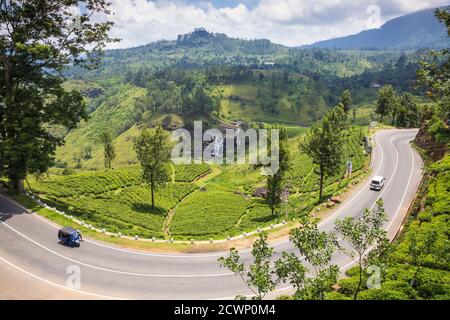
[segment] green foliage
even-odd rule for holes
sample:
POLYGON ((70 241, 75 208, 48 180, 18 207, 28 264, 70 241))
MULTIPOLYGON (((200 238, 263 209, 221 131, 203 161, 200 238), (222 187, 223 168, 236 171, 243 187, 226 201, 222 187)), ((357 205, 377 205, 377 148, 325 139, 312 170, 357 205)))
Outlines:
POLYGON ((240 195, 237 195, 230 192, 218 191, 198 191, 190 196, 177 207, 172 222, 170 230, 171 234, 178 236, 204 236, 202 237, 219 235, 226 236, 228 231, 232 229, 238 221, 241 216, 245 213, 249 202, 240 195))
POLYGON ((352 296, 352 298, 359 289, 360 291, 359 286, 360 286, 359 279, 358 277, 348 277, 340 280, 339 280, 338 284, 340 288, 339 291, 341 293, 348 296, 352 296))
POLYGON ((69 64, 81 64, 95 66, 105 45, 114 40, 108 37, 108 32, 112 26, 112 22, 92 22, 91 18, 92 14, 104 14, 107 18, 110 4, 103 0, 92 0, 86 8, 87 12, 79 17, 76 28, 69 9, 77 3, 69 0, 61 0, 54 3, 43 1, 14 1, 0 2, 0 30, 9 30, 0 34, 0 88, 0 161, 0 176, 7 176, 16 191, 22 189, 22 180, 30 173, 43 173, 53 164, 55 148, 63 142, 62 137, 52 133, 52 128, 62 126, 72 130, 80 120, 86 118, 85 106, 81 94, 76 91, 67 91, 62 87, 64 69, 69 64))
POLYGON ((100 141, 100 136, 105 132, 109 132, 114 140, 114 144, 116 148, 116 164, 127 165, 129 160, 133 160, 137 163, 136 156, 132 148, 131 137, 127 136, 123 138, 128 146, 128 148, 124 148, 124 144, 121 135, 129 131, 133 131, 133 136, 137 136, 140 132, 133 127, 136 101, 145 96, 146 92, 144 89, 129 85, 115 84, 106 92, 99 105, 90 115, 88 121, 83 121, 79 124, 78 128, 68 133, 65 138, 65 145, 60 147, 56 151, 56 158, 61 161, 67 161, 70 167, 74 165, 73 153, 88 144, 92 146, 92 158, 88 160, 83 161, 83 167, 94 168, 102 168, 104 163, 103 152, 103 146, 100 141))
POLYGON ((380 115, 380 122, 383 122, 383 118, 389 114, 395 112, 396 108, 397 100, 396 93, 394 89, 391 85, 385 85, 379 90, 378 91, 378 97, 376 109, 376 113, 380 115))
MULTIPOLYGON (((367 289, 366 284, 362 285, 363 290, 358 294, 359 299, 395 300, 416 299, 447 299, 450 292, 450 271, 448 262, 450 258, 448 234, 448 219, 449 213, 447 203, 450 196, 449 184, 450 178, 450 156, 446 155, 440 162, 428 164, 428 182, 418 201, 420 213, 410 221, 404 234, 394 246, 386 259, 380 262, 370 262, 378 265, 383 263, 381 289, 367 289)), ((359 272, 355 267, 347 272, 349 278, 338 281, 341 288, 340 293, 349 296, 354 288, 354 284, 358 282, 359 272)))
POLYGON ((168 166, 170 159, 171 144, 170 143, 168 134, 163 130, 161 126, 159 126, 154 130, 144 129, 139 137, 136 138, 134 142, 134 146, 137 156, 142 168, 142 178, 149 184, 151 191, 151 198, 152 208, 155 208, 154 191, 158 189, 161 185, 169 180, 169 170, 168 166))
POLYGON ((276 207, 281 203, 282 199, 282 194, 283 190, 286 190, 285 183, 286 176, 290 167, 290 151, 288 145, 288 139, 286 131, 284 127, 280 127, 282 128, 278 128, 279 132, 279 140, 278 146, 268 146, 272 149, 274 147, 278 150, 276 152, 278 155, 278 170, 267 177, 267 195, 266 199, 268 204, 271 209, 272 215, 274 215, 276 207))
POLYGON ((41 195, 45 195, 56 200, 61 197, 65 197, 82 196, 88 194, 99 194, 114 190, 121 188, 129 187, 133 185, 142 183, 140 172, 138 167, 132 167, 128 168, 123 168, 106 172, 92 172, 59 177, 57 176, 38 181, 30 181, 33 191, 41 195))
POLYGON ((399 104, 397 112, 396 125, 402 127, 410 127, 412 128, 419 127, 422 116, 417 104, 414 102, 413 97, 410 93, 404 93, 400 98, 399 104))
POLYGON ((247 286, 254 294, 254 299, 262 300, 266 294, 274 290, 276 286, 276 282, 273 280, 270 263, 273 252, 273 248, 271 248, 267 242, 267 232, 261 232, 258 239, 254 242, 252 250, 253 261, 250 265, 246 265, 240 261, 239 253, 236 249, 232 248, 228 256, 219 258, 218 260, 221 266, 228 269, 240 277, 247 286))
POLYGON ((300 259, 293 253, 283 252, 281 258, 275 262, 275 273, 279 279, 285 283, 287 282, 296 289, 295 298, 302 298, 304 291, 308 281, 306 275, 307 269, 302 263, 300 259))
POLYGON ((147 186, 133 186, 116 190, 106 193, 85 195, 81 197, 75 197, 59 198, 52 202, 51 199, 43 198, 47 202, 72 213, 79 218, 91 223, 100 228, 105 228, 109 231, 118 232, 131 236, 137 235, 149 238, 153 236, 162 237, 162 229, 166 214, 172 208, 185 196, 195 190, 195 186, 191 184, 178 183, 174 185, 167 185, 159 189, 155 196, 158 206, 153 208, 149 202, 151 191, 147 186))
POLYGON ((328 112, 319 125, 315 125, 311 128, 306 137, 300 146, 301 150, 309 156, 317 167, 319 175, 319 199, 322 199, 324 180, 325 176, 331 176, 337 173, 341 165, 343 153, 343 133, 345 126, 346 118, 342 106, 338 106, 328 112))
POLYGON ((410 299, 408 295, 407 295, 401 291, 395 290, 389 290, 372 288, 365 291, 361 292, 360 297, 361 300, 408 300, 410 299))
POLYGON ((259 238, 254 242, 252 253, 254 262, 248 266, 241 262, 239 254, 237 250, 233 248, 228 256, 219 258, 220 265, 228 269, 240 277, 253 292, 258 300, 263 298, 266 293, 274 289, 277 284, 281 282, 285 283, 289 282, 295 290, 294 299, 324 299, 331 290, 331 286, 336 282, 339 271, 338 267, 334 265, 329 265, 334 247, 335 239, 332 234, 318 231, 316 223, 305 218, 302 229, 296 229, 291 232, 291 240, 299 250, 300 253, 305 256, 306 261, 312 264, 314 271, 311 277, 308 274, 308 268, 304 266, 302 260, 293 253, 281 252, 281 258, 275 261, 274 270, 270 270, 270 259, 274 250, 267 244, 267 233, 261 232, 259 238))
POLYGON ((114 159, 116 155, 111 135, 109 132, 105 132, 101 134, 100 139, 101 143, 103 144, 104 150, 104 159, 105 169, 111 169, 111 164, 114 159))
MULTIPOLYGON (((419 84, 426 88, 428 97, 432 99, 435 103, 432 113, 429 118, 428 130, 439 142, 449 143, 450 139, 450 131, 448 122, 450 117, 450 85, 448 80, 450 77, 450 52, 448 48, 438 52, 431 52, 432 62, 424 61, 420 63, 421 67, 417 72, 417 76, 419 84)), ((448 7, 444 9, 436 9, 436 16, 438 20, 444 23, 448 30, 448 34, 450 37, 450 11, 448 7)))
MULTIPOLYGON (((196 189, 195 185, 183 183, 170 184, 163 187, 156 193, 155 197, 159 207, 152 208, 149 202, 151 194, 149 187, 139 185, 123 185, 119 175, 114 175, 109 181, 115 182, 117 188, 113 188, 112 184, 98 184, 99 180, 106 183, 105 179, 97 180, 91 180, 91 184, 87 184, 85 179, 78 178, 78 187, 79 193, 69 194, 63 191, 73 192, 72 187, 76 184, 77 177, 65 177, 55 186, 51 183, 52 189, 40 189, 44 184, 38 183, 32 186, 40 197, 49 204, 74 215, 78 218, 99 228, 104 228, 112 232, 120 232, 125 235, 132 236, 136 235, 149 238, 153 236, 162 237, 162 229, 166 214, 172 208, 184 197, 196 189), (61 190, 54 190, 57 186, 66 187, 61 190), (98 189, 105 185, 108 189, 98 189), (64 185, 64 180, 71 185, 64 185)), ((109 175, 114 171, 108 171, 109 175)), ((135 177, 139 177, 137 171, 135 177)))
MULTIPOLYGON (((31 179, 30 181, 33 191, 39 194, 48 195, 57 199, 58 197, 81 196, 85 194, 98 194, 121 188, 129 187, 133 185, 140 185, 146 182, 142 178, 140 166, 132 166, 111 170, 107 172, 96 171, 77 174, 73 174, 73 170, 62 176, 57 176, 53 175, 47 178, 37 180, 31 179)), ((205 164, 194 165, 194 164, 175 165, 175 182, 191 182, 210 171, 210 167, 205 164)))
POLYGON ((323 115, 328 108, 325 99, 326 88, 321 84, 317 83, 310 79, 293 74, 289 76, 290 81, 284 82, 279 72, 271 71, 265 71, 257 74, 263 74, 265 79, 261 81, 251 78, 244 81, 236 81, 220 83, 215 87, 214 94, 220 97, 220 117, 227 119, 236 119, 254 122, 279 123, 305 126, 312 123, 323 115))
MULTIPOLYGON (((265 180, 258 169, 247 166, 236 165, 212 167, 206 164, 175 165, 175 182, 192 182, 201 176, 211 172, 212 174, 205 187, 206 191, 194 193, 182 201, 176 209, 168 229, 173 237, 185 239, 195 238, 199 239, 220 238, 254 230, 261 227, 267 227, 284 219, 284 215, 273 216, 270 209, 263 199, 252 199, 251 195, 254 191, 255 186, 264 186, 265 180)), ((51 199, 53 205, 58 206, 58 198, 65 198, 64 203, 70 206, 72 199, 105 193, 105 198, 118 189, 142 185, 146 183, 141 174, 141 166, 135 165, 124 167, 117 167, 107 172, 95 171, 86 171, 73 175, 68 171, 66 176, 60 176, 61 170, 52 170, 50 176, 38 181, 29 179, 34 191, 45 199, 51 199)), ((315 176, 312 163, 306 155, 300 153, 295 142, 299 139, 295 137, 288 142, 293 163, 293 170, 287 174, 291 196, 289 202, 287 210, 288 218, 301 216, 311 211, 316 202, 317 187, 315 183, 315 176)), ((346 154, 355 154, 353 161, 355 172, 361 168, 365 160, 363 150, 359 144, 360 137, 359 128, 352 128, 344 138, 349 147, 345 149, 346 154)), ((335 192, 338 177, 331 177, 325 182, 327 193, 335 192)), ((115 141, 117 153, 123 152, 123 147, 131 144, 132 139, 121 139, 115 141)), ((133 126, 133 136, 138 136, 142 131, 133 126)), ((131 226, 123 225, 122 233, 126 234, 127 229, 132 230, 131 226)), ((168 206, 158 203, 155 209, 168 206)), ((160 199, 156 191, 156 201, 165 201, 160 199)), ((132 151, 132 146, 128 146, 128 150, 132 151)))
POLYGON ((333 234, 324 232, 318 230, 317 224, 315 221, 311 221, 309 217, 307 217, 302 220, 302 227, 291 230, 290 235, 290 240, 304 257, 306 261, 310 263, 314 267, 315 273, 317 276, 324 270, 329 268, 328 264, 331 260, 334 251, 336 247, 336 239, 333 234))
POLYGON ((377 201, 375 208, 365 210, 359 219, 347 218, 335 221, 335 229, 351 248, 349 250, 344 246, 340 246, 340 250, 353 260, 357 261, 359 270, 358 274, 359 280, 357 286, 353 292, 354 296, 354 300, 357 300, 362 285, 363 277, 363 273, 370 263, 370 256, 369 251, 375 251, 378 256, 382 255, 387 248, 385 244, 389 243, 383 224, 387 219, 383 206, 383 201, 381 199, 377 201))
MULTIPOLYGON (((295 269, 291 269, 292 273, 287 275, 296 290, 294 297, 300 299, 324 300, 326 296, 326 293, 331 291, 331 287, 336 281, 339 273, 339 269, 336 265, 330 264, 337 241, 333 233, 319 232, 316 221, 311 221, 309 217, 305 217, 302 221, 301 227, 290 231, 290 240, 295 246, 306 261, 311 264, 313 271, 313 276, 303 279, 302 272, 302 268, 297 265, 295 269), (294 282, 297 282, 299 286, 294 282)), ((282 265, 287 263, 291 265, 299 260, 294 256, 289 257, 285 255, 284 260, 280 260, 282 265)), ((282 279, 287 279, 285 273, 282 279)))
POLYGON ((198 178, 204 175, 205 175, 211 171, 211 167, 209 165, 205 164, 178 164, 180 165, 175 165, 175 180, 179 182, 192 182, 198 178))
POLYGON ((380 120, 382 123, 386 116, 390 116, 391 120, 390 124, 399 126, 400 127, 414 128, 419 126, 426 112, 423 107, 418 105, 411 93, 406 93, 399 95, 391 85, 384 85, 378 92, 378 98, 375 112, 380 115, 380 120))
POLYGON ((341 97, 340 103, 343 105, 344 109, 345 112, 349 112, 350 109, 352 104, 352 100, 351 93, 349 90, 346 90, 342 92, 341 97))
MULTIPOLYGON (((295 189, 302 193, 307 193, 319 190, 319 186, 317 183, 319 177, 319 173, 309 156, 304 151, 294 147, 293 146, 291 151, 292 157, 292 161, 291 170, 288 174, 289 180, 295 189)), ((351 127, 344 133, 342 150, 343 154, 342 158, 352 160, 354 173, 363 168, 367 158, 362 145, 361 140, 367 133, 367 128, 357 127, 351 127)), ((342 161, 335 174, 324 179, 324 185, 328 186, 340 180, 344 171, 346 170, 346 163, 342 161)), ((301 143, 302 139, 297 139, 301 143)), ((296 145, 296 143, 291 143, 291 145, 296 145)))
POLYGON ((37 180, 30 178, 30 183, 34 193, 51 205, 71 213, 88 223, 92 223, 100 228, 105 228, 110 231, 119 231, 123 234, 133 236, 137 234, 142 237, 162 237, 162 228, 167 212, 176 206, 178 202, 197 188, 194 184, 180 182, 191 182, 211 169, 206 165, 176 165, 175 170, 175 184, 165 184, 156 192, 155 197, 158 206, 152 209, 149 200, 151 196, 150 189, 145 186, 139 166, 126 167, 105 172, 92 172, 76 174, 67 171, 68 175, 54 176, 37 180))
POLYGON ((248 205, 248 209, 241 219, 236 227, 237 230, 244 231, 251 231, 256 229, 259 227, 267 227, 272 224, 280 221, 283 216, 274 217, 269 206, 264 203, 258 201, 254 201, 248 205))

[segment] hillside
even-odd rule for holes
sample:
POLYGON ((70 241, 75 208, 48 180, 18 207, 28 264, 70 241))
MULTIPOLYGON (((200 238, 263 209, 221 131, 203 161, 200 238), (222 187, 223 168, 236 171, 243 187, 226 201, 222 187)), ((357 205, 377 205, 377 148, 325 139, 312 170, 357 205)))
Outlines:
POLYGON ((446 29, 442 24, 438 22, 434 15, 434 9, 429 9, 407 15, 388 21, 379 29, 374 29, 363 31, 358 34, 319 42, 306 46, 310 48, 321 48, 352 49, 360 49, 364 48, 383 49, 387 48, 394 49, 413 50, 417 49, 428 48, 438 49, 448 47, 450 43, 446 33, 446 29))
MULTIPOLYGON (((266 73, 267 81, 236 81, 209 85, 204 91, 218 103, 211 113, 202 114, 199 110, 192 114, 178 106, 179 100, 175 98, 169 105, 167 99, 172 93, 163 96, 162 104, 156 108, 151 107, 155 100, 160 94, 159 88, 142 88, 130 83, 126 84, 115 84, 113 88, 105 88, 105 94, 94 99, 89 98, 89 108, 94 110, 87 121, 81 123, 77 129, 67 134, 64 145, 57 149, 56 157, 60 166, 91 168, 101 168, 103 164, 103 153, 101 144, 98 138, 102 132, 110 132, 113 136, 117 152, 117 156, 114 162, 115 167, 136 163, 136 157, 131 144, 132 137, 137 136, 144 127, 152 127, 161 122, 168 129, 180 127, 192 128, 194 120, 203 120, 204 126, 217 127, 222 122, 242 121, 249 124, 262 122, 267 123, 280 123, 290 125, 293 129, 309 125, 326 112, 328 106, 324 98, 325 89, 317 83, 306 77, 292 77, 291 82, 274 82, 280 75, 274 72, 266 73), (268 77, 271 73, 273 78, 268 77)), ((179 90, 175 88, 173 92, 184 91, 182 82, 179 90)), ((74 86, 70 81, 70 86, 74 86)))
POLYGON ((379 69, 390 59, 398 59, 400 53, 385 50, 390 52, 377 52, 365 51, 353 52, 314 48, 293 48, 275 44, 266 39, 258 39, 248 40, 229 37, 224 34, 211 33, 203 29, 197 29, 190 33, 178 35, 177 40, 163 40, 132 48, 107 50, 98 68, 94 70, 86 70, 79 67, 71 67, 65 74, 71 79, 97 80, 101 78, 122 78, 129 73, 133 73, 143 70, 154 70, 167 68, 196 69, 213 68, 219 66, 244 66, 263 69, 289 68, 294 69, 298 72, 316 72, 346 77, 362 73, 366 69, 379 69))
MULTIPOLYGON (((294 131, 310 125, 320 118, 329 108, 337 104, 343 90, 350 88, 354 97, 354 105, 371 105, 376 97, 376 88, 371 87, 372 83, 391 84, 400 90, 412 90, 418 60, 424 56, 419 52, 371 51, 339 51, 315 48, 309 49, 289 48, 275 44, 266 39, 248 40, 232 38, 224 34, 212 33, 200 28, 171 41, 160 41, 134 48, 107 51, 99 68, 95 70, 84 70, 73 68, 68 71, 67 89, 78 89, 85 95, 90 115, 89 120, 67 134, 65 142, 56 152, 57 167, 99 168, 103 165, 101 144, 98 140, 100 133, 110 131, 118 151, 114 166, 131 165, 137 161, 129 141, 145 127, 150 127, 165 121, 167 130, 179 127, 192 128, 193 120, 203 120, 205 126, 216 127, 222 122, 243 122, 251 126, 261 123, 290 125, 294 131)), ((363 122, 371 120, 366 117, 363 122)))
POLYGON ((80 68, 73 68, 68 71, 68 76, 74 78, 95 78, 101 76, 119 76, 130 70, 135 71, 143 67, 159 68, 171 66, 195 68, 219 65, 259 65, 270 64, 276 61, 281 62, 290 55, 290 48, 275 44, 266 39, 260 39, 248 40, 232 38, 224 34, 207 32, 204 28, 199 28, 190 33, 179 35, 177 40, 163 40, 132 48, 111 50, 107 50, 99 68, 89 72, 80 68))
MULTIPOLYGON (((40 198, 48 204, 71 214, 89 224, 113 232, 120 232, 124 235, 150 238, 201 239, 217 238, 222 239, 229 235, 233 236, 281 222, 286 216, 282 214, 273 215, 266 203, 260 196, 254 195, 256 189, 265 185, 265 177, 261 175, 259 169, 251 165, 234 164, 221 166, 204 164, 174 165, 174 182, 166 184, 156 191, 157 206, 153 208, 149 205, 150 189, 144 182, 138 165, 124 166, 116 161, 114 170, 82 170, 68 174, 54 169, 47 175, 38 179, 30 177, 29 181, 32 189, 40 198)), ((292 185, 289 206, 289 218, 297 218, 308 213, 317 205, 318 187, 318 178, 311 159, 297 147, 304 132, 290 126, 291 136, 289 146, 292 159, 292 171, 288 174, 292 185)), ((325 179, 325 195, 338 194, 349 190, 352 184, 362 179, 369 160, 360 141, 360 136, 368 133, 367 128, 351 127, 347 133, 345 139, 345 158, 352 156, 354 170, 351 176, 342 183, 342 171, 325 179)), ((115 141, 121 159, 132 159, 134 153, 131 147, 131 142, 124 137, 128 134, 133 135, 140 129, 134 126, 115 141)), ((90 164, 100 163, 104 160, 94 153, 90 164)))

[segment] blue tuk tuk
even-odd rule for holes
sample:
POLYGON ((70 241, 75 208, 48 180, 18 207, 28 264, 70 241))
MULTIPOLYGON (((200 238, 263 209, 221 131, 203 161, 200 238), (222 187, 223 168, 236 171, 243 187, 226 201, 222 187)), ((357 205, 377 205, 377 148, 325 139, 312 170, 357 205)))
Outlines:
POLYGON ((78 247, 80 246, 80 243, 82 239, 81 235, 79 231, 73 228, 68 226, 63 228, 59 230, 58 234, 58 238, 59 238, 61 244, 69 246, 78 247))

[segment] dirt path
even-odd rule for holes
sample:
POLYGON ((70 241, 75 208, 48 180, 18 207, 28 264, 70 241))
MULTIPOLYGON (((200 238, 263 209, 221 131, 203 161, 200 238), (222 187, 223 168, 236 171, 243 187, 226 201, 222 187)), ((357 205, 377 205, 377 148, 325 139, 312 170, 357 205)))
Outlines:
POLYGON ((165 239, 169 240, 170 238, 170 228, 172 220, 178 206, 186 199, 193 194, 200 191, 198 190, 200 189, 195 189, 194 191, 188 194, 184 197, 177 203, 175 207, 170 210, 165 220, 163 227, 163 231, 165 238, 165 239))

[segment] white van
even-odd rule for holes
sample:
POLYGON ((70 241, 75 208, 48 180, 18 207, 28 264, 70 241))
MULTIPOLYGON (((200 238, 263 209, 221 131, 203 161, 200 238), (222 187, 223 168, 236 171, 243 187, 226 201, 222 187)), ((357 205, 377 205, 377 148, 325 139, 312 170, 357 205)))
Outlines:
POLYGON ((385 178, 381 176, 375 176, 372 180, 370 184, 370 188, 371 190, 375 190, 380 191, 383 187, 385 183, 385 178))

